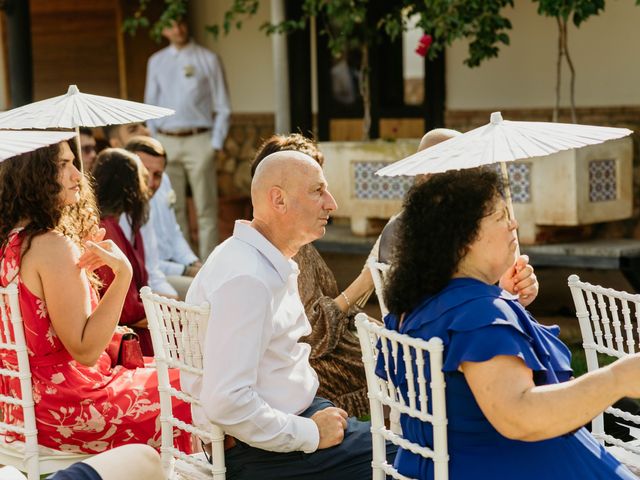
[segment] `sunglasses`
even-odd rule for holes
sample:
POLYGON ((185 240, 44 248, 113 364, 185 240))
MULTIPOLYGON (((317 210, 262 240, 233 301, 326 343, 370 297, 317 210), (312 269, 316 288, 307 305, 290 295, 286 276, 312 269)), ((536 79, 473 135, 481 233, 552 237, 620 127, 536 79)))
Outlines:
POLYGON ((498 213, 500 213, 500 220, 502 220, 506 221, 507 225, 512 225, 513 220, 510 213, 509 209, 506 205, 501 209, 495 210, 488 214, 483 216, 482 218, 484 218, 492 216, 498 213))

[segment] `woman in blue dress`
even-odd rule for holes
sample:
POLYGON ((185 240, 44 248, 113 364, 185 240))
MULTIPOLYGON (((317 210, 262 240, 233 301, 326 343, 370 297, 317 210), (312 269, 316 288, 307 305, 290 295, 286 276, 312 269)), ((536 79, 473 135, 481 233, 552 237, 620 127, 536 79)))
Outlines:
MULTIPOLYGON (((515 263, 517 249, 516 220, 512 218, 501 194, 499 178, 493 171, 475 169, 439 174, 413 189, 406 202, 401 222, 396 254, 386 290, 386 297, 390 312, 385 321, 388 328, 419 338, 441 337, 445 344, 443 369, 445 373, 448 426, 449 468, 451 480, 485 479, 495 480, 584 479, 632 479, 637 478, 601 447, 583 426, 608 406, 624 396, 640 396, 640 355, 630 356, 574 380, 570 366, 570 352, 558 338, 559 328, 542 326, 532 318, 515 296, 496 286, 503 272, 515 263)), ((400 448, 395 463, 401 474, 420 479, 433 479, 432 462, 400 448)), ((412 441, 432 446, 432 432, 430 426, 403 414, 401 423, 404 435, 412 441)), ((404 365, 400 358, 393 378, 405 395, 404 365)))

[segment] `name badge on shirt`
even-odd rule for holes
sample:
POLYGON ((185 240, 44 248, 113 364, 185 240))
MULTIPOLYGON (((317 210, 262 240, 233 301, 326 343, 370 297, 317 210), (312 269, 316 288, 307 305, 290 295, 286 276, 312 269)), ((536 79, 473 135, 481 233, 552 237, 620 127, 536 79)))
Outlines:
POLYGON ((171 189, 167 194, 166 198, 167 202, 167 206, 172 209, 174 208, 177 200, 175 190, 171 189))
POLYGON ((192 65, 187 65, 183 67, 183 69, 185 77, 192 77, 195 73, 195 67, 192 65))

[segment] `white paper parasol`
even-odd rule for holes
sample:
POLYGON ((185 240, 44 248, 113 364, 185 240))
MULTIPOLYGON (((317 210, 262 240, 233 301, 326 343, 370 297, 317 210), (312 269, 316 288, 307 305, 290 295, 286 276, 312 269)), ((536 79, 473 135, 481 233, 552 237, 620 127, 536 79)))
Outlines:
POLYGON ((493 112, 491 116, 490 123, 416 153, 404 159, 387 166, 376 172, 380 176, 415 175, 442 172, 476 167, 501 162, 506 162, 526 158, 544 156, 564 150, 596 144, 630 135, 633 131, 623 128, 602 127, 585 125, 544 122, 528 122, 503 120, 500 112, 493 112))
POLYGON ((37 129, 62 128, 75 130, 78 154, 81 158, 79 131, 79 126, 94 127, 124 124, 144 121, 171 115, 176 112, 171 109, 110 97, 81 93, 76 85, 70 85, 66 94, 32 103, 0 113, 0 128, 7 129, 37 129))
POLYGON ((0 130, 0 162, 9 158, 47 146, 67 140, 75 136, 75 132, 71 131, 29 131, 21 130, 17 131, 9 130, 0 130))
POLYGON ((445 141, 378 170, 375 174, 383 176, 412 175, 439 173, 451 170, 458 170, 500 163, 506 200, 513 219, 513 210, 507 170, 505 162, 514 161, 519 159, 544 156, 561 151, 596 144, 630 135, 633 131, 623 128, 602 127, 585 125, 542 122, 504 121, 500 112, 493 112, 490 118, 490 123, 445 141))
POLYGON ((75 129, 80 126, 93 127, 124 124, 143 121, 170 115, 175 112, 171 109, 125 100, 110 97, 81 93, 75 85, 70 85, 66 94, 25 105, 0 114, 0 128, 7 129, 31 129, 64 128, 75 129))

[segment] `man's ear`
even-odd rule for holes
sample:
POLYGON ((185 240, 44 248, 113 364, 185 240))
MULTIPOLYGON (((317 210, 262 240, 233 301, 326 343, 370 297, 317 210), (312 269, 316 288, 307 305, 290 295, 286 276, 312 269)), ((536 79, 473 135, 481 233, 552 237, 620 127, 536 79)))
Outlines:
POLYGON ((269 200, 272 208, 276 211, 281 213, 285 213, 287 208, 286 196, 286 192, 282 188, 277 186, 272 186, 269 191, 269 200))

